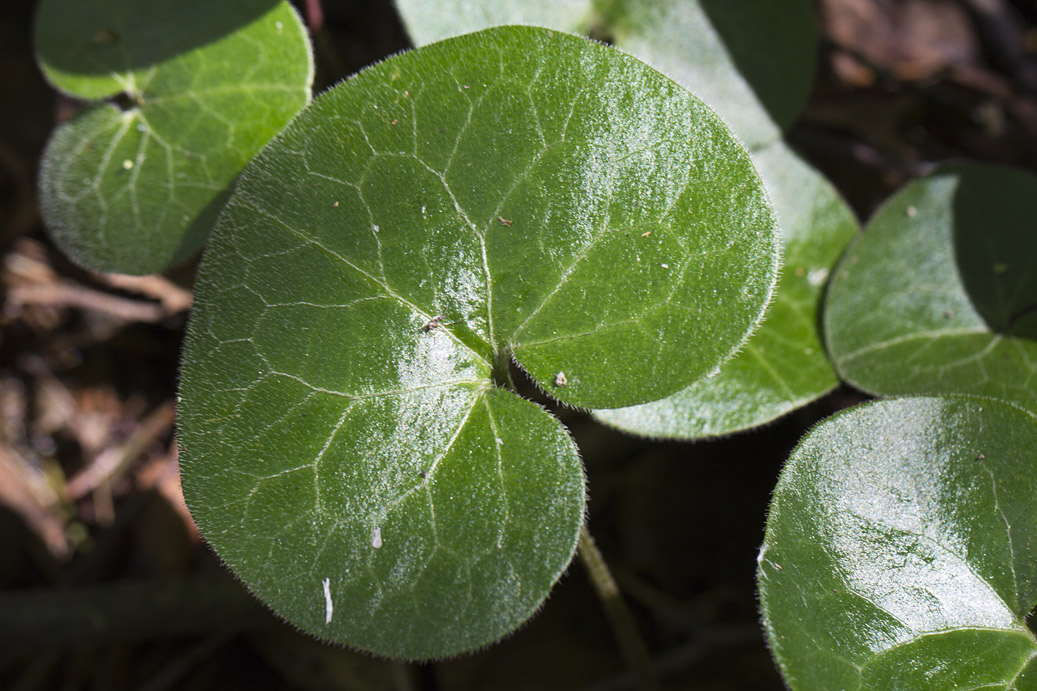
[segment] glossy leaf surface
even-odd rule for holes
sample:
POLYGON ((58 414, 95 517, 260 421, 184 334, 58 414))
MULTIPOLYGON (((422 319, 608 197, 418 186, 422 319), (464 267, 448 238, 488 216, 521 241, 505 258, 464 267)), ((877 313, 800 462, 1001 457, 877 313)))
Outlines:
POLYGON ((737 348, 760 318, 777 276, 777 221, 746 154, 712 112, 679 86, 627 55, 581 38, 541 29, 508 27, 472 34, 407 53, 370 68, 320 97, 244 171, 203 262, 182 373, 180 441, 184 491, 198 524, 217 551, 260 597, 293 622, 313 633, 388 655, 411 658, 447 655, 489 643, 532 615, 572 557, 584 509, 583 474, 575 449, 560 424, 538 407, 498 387, 513 356, 550 395, 576 406, 622 405, 668 395, 715 368, 737 348))
POLYGON ((718 372, 665 399, 627 408, 598 411, 594 415, 604 423, 644 436, 689 439, 727 434, 761 425, 812 401, 835 387, 839 381, 822 345, 818 328, 821 297, 830 271, 858 228, 856 219, 834 188, 817 172, 780 141, 752 154, 752 158, 766 185, 781 224, 784 249, 784 267, 775 296, 764 321, 736 357, 724 364, 718 372))
POLYGON ((158 2, 45 0, 40 5, 36 42, 41 68, 55 86, 76 98, 90 99, 117 97, 122 101, 90 105, 54 132, 45 152, 40 175, 41 207, 46 225, 58 244, 78 263, 97 270, 139 274, 157 272, 188 258, 202 246, 235 178, 248 160, 308 102, 313 70, 307 37, 296 13, 287 2, 267 0, 227 3, 162 0, 158 2))
POLYGON ((841 261, 832 280, 825 311, 826 342, 837 369, 844 378, 864 390, 882 395, 912 393, 977 393, 1011 400, 1037 411, 1037 343, 1029 337, 1037 296, 1033 276, 1037 253, 1037 178, 1025 172, 968 164, 954 167, 909 185, 882 207, 841 261))
POLYGON ((400 13, 414 40, 419 44, 492 25, 522 23, 548 26, 568 31, 591 31, 597 36, 608 37, 616 46, 649 63, 691 91, 719 113, 751 150, 773 142, 800 112, 813 82, 816 40, 814 6, 807 0, 796 0, 777 3, 770 0, 612 0, 549 3, 508 0, 491 3, 474 3, 467 0, 396 0, 400 13))
POLYGON ((789 459, 775 491, 759 561, 758 579, 765 626, 773 652, 791 689, 943 690, 956 689, 1037 689, 1037 642, 1024 621, 1037 599, 1037 419, 1002 401, 969 397, 934 397, 879 401, 845 411, 824 422, 807 435, 789 459))

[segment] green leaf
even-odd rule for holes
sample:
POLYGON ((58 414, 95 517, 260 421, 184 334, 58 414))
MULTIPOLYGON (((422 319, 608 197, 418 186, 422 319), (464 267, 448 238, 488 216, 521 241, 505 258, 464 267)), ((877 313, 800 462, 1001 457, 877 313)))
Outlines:
POLYGON ((831 269, 859 226, 849 208, 823 176, 799 158, 781 141, 751 155, 769 193, 781 224, 784 247, 784 271, 765 320, 736 357, 724 364, 718 372, 665 399, 627 408, 594 412, 598 420, 623 430, 650 437, 690 439, 728 434, 761 425, 804 405, 833 389, 839 381, 822 345, 818 327, 821 296, 831 269))
POLYGON ((801 111, 813 83, 817 37, 813 4, 808 0, 789 0, 778 3, 768 0, 590 0, 549 3, 512 0, 477 5, 459 0, 397 0, 397 7, 414 40, 419 44, 493 25, 520 23, 549 26, 568 31, 586 31, 609 37, 615 45, 645 61, 684 86, 718 112, 750 149, 771 144, 801 111))
POLYGON ((759 557, 758 581, 765 628, 774 655, 791 689, 1033 689, 1037 643, 1024 620, 1037 600, 1037 420, 1012 404, 973 397, 934 397, 879 401, 842 412, 810 431, 791 456, 776 488, 759 557))
POLYGON ((396 0, 395 5, 414 44, 420 46, 447 38, 496 26, 520 24, 555 28, 565 31, 583 33, 589 26, 593 13, 594 0, 501 0, 497 2, 468 2, 464 0, 396 0))
POLYGON ((777 223, 747 156, 714 114, 679 86, 627 55, 577 37, 542 29, 507 27, 463 36, 395 57, 357 75, 320 97, 243 172, 203 261, 182 369, 180 432, 184 492, 198 524, 218 553, 265 602, 306 631, 384 654, 413 659, 447 655, 488 643, 517 627, 539 606, 573 555, 584 510, 583 474, 576 451, 557 419, 500 387, 512 357, 551 395, 574 406, 623 405, 669 394, 710 371, 738 347, 761 316, 776 278, 777 223))
POLYGON ((617 46, 641 58, 686 87, 718 113, 751 150, 765 146, 780 138, 782 130, 790 125, 805 104, 814 79, 816 45, 815 10, 810 0, 775 2, 771 0, 602 0, 606 25, 610 28, 617 46))
POLYGON ((313 70, 305 29, 289 3, 266 0, 224 3, 197 0, 117 1, 44 0, 40 5, 35 41, 42 70, 54 86, 77 98, 98 99, 119 96, 121 103, 99 103, 86 108, 54 132, 42 159, 40 181, 41 208, 46 226, 60 247, 77 262, 92 269, 137 274, 154 273, 185 260, 202 246, 239 172, 252 156, 308 102, 313 70))
POLYGON ((910 184, 883 206, 842 259, 832 279, 825 310, 825 333, 829 352, 843 378, 866 391, 882 395, 913 393, 971 393, 1004 398, 1037 412, 1037 391, 1031 382, 1037 370, 1037 342, 1022 336, 1032 324, 1032 306, 1037 303, 1033 266, 1037 256, 1037 236, 1033 231, 1037 210, 1037 178, 1026 172, 963 164, 910 184))

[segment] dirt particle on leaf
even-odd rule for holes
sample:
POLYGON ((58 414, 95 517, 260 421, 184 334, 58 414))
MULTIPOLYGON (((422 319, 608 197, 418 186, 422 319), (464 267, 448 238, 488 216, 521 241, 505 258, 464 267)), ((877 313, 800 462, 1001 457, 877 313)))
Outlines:
POLYGON ((641 237, 646 237, 651 235, 651 231, 647 231, 643 233, 642 232, 641 237))
POLYGON ((504 225, 509 227, 513 224, 513 220, 508 220, 500 216, 498 218, 500 222, 504 225))
POLYGON ((559 371, 554 378, 554 385, 557 387, 564 387, 568 385, 568 380, 566 375, 563 371, 559 371))
POLYGON ((399 123, 398 119, 393 119, 390 124, 392 126, 394 126, 399 123))
POLYGON ((913 218, 917 216, 917 208, 913 206, 908 206, 905 212, 908 218, 913 218))
POLYGON ((336 200, 332 205, 333 208, 338 208, 339 204, 338 200, 337 202, 336 200))
POLYGON ((424 332, 429 332, 437 329, 441 326, 444 319, 445 319, 445 315, 436 315, 424 324, 421 330, 424 332))

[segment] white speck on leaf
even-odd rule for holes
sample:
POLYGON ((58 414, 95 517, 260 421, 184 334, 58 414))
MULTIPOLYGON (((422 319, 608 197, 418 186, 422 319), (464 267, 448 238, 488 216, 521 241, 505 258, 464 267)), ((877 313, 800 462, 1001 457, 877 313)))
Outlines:
POLYGON ((811 271, 807 274, 807 279, 810 284, 814 286, 818 286, 824 283, 827 278, 829 273, 827 268, 822 267, 811 271))
POLYGON ((380 527, 376 527, 373 532, 372 541, 372 547, 376 549, 381 548, 383 544, 382 539, 381 531, 380 527))
POLYGON ((662 268, 667 269, 669 268, 669 264, 664 263, 660 265, 662 268))
POLYGON ((555 375, 554 382, 555 386, 559 387, 563 387, 568 384, 568 380, 564 372, 560 371, 555 375))
POLYGON ((910 218, 914 218, 917 214, 917 208, 913 206, 909 206, 906 210, 906 215, 910 218))
POLYGON ((326 577, 323 581, 323 589, 325 600, 325 607, 326 611, 325 616, 325 623, 328 624, 331 622, 333 614, 333 605, 330 588, 330 579, 326 577))
POLYGON ((127 159, 123 161, 122 165, 123 169, 128 170, 132 169, 134 167, 134 163, 131 159, 127 159))

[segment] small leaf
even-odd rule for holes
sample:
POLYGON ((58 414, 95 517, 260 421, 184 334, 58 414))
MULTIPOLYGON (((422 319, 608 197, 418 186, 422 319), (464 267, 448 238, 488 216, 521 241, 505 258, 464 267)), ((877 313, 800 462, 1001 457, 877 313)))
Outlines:
POLYGON ((819 172, 805 163, 781 141, 751 154, 768 190, 780 220, 785 251, 783 274, 764 322, 735 358, 722 365, 718 372, 665 399, 633 407, 595 412, 595 417, 605 423, 643 436, 690 439, 727 434, 761 425, 814 400, 837 386, 838 378, 824 350, 818 328, 821 295, 830 272, 846 244, 858 229, 856 219, 836 191, 819 172))
POLYGON ((759 557, 758 581, 765 628, 774 655, 791 689, 1033 689, 1037 643, 1024 620, 1037 601, 1037 461, 1037 420, 1021 409, 997 400, 968 397, 934 397, 879 401, 839 413, 810 432, 791 455, 776 488, 759 557))
POLYGON ((244 171, 203 261, 183 364, 179 414, 184 493, 203 533, 225 561, 274 609, 309 632, 387 655, 427 659, 490 643, 517 627, 539 606, 573 555, 584 510, 583 474, 576 451, 560 423, 535 405, 497 387, 512 357, 551 395, 572 405, 623 405, 671 393, 713 369, 741 343, 760 318, 776 279, 778 230, 764 191, 745 153, 712 112, 674 83, 627 55, 584 39, 542 29, 505 27, 447 40, 377 64, 321 96, 244 171))
POLYGON ((848 249, 832 278, 825 309, 825 332, 829 352, 843 378, 866 391, 882 395, 913 393, 971 393, 1005 398, 1037 412, 1037 391, 1031 381, 1037 371, 1037 342, 1018 334, 1026 334, 1029 310, 1037 297, 1032 277, 1037 254, 1037 234, 1032 232, 1037 204, 1037 178, 1028 173, 977 165, 960 165, 908 185, 881 208, 862 235, 848 249))
POLYGON ((60 247, 77 262, 92 269, 137 274, 154 273, 185 260, 202 246, 236 176, 247 161, 308 102, 313 70, 305 30, 289 3, 267 0, 227 3, 173 0, 150 2, 115 1, 84 3, 73 0, 44 0, 40 6, 36 37, 40 66, 53 84, 75 98, 96 99, 119 96, 123 103, 92 104, 55 131, 43 156, 40 179, 41 207, 46 225, 60 247))
POLYGON ((751 150, 775 141, 802 109, 813 83, 816 46, 815 10, 810 0, 788 0, 779 3, 767 0, 577 0, 555 3, 508 0, 474 5, 460 0, 396 0, 399 11, 414 40, 419 44, 494 25, 521 23, 548 26, 567 31, 591 31, 595 36, 608 37, 616 46, 649 63, 702 99, 723 118, 751 150))

